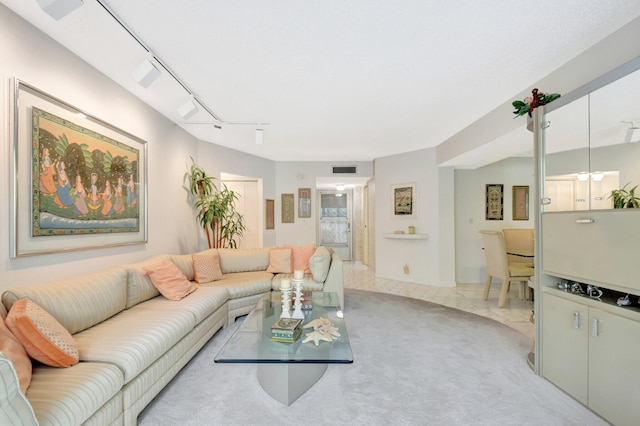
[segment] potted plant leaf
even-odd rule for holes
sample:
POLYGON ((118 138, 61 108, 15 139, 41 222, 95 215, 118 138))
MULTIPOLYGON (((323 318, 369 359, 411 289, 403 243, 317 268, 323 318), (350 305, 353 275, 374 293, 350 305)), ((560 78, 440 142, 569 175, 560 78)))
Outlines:
POLYGON ((612 190, 609 198, 613 198, 613 204, 614 208, 640 208, 640 197, 635 195, 635 190, 637 189, 638 185, 635 186, 629 190, 625 188, 631 183, 629 182, 619 189, 612 190))
POLYGON ((189 191, 193 198, 193 204, 196 211, 196 219, 205 233, 209 248, 238 248, 238 238, 242 236, 246 229, 243 216, 235 210, 235 204, 239 195, 223 184, 222 189, 218 190, 213 177, 208 175, 205 170, 195 163, 192 157, 192 164, 187 175, 189 182, 189 191))

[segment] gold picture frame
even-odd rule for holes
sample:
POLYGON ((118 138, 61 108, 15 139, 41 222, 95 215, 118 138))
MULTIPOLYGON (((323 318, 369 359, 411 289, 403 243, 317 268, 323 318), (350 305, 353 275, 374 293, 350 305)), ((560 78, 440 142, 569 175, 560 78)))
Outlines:
POLYGON ((265 210, 266 214, 265 223, 265 229, 270 230, 275 228, 275 222, 274 215, 275 207, 275 203, 274 199, 266 199, 266 206, 265 210))
POLYGON ((529 220, 529 186, 524 185, 522 186, 512 186, 512 216, 513 220, 529 220))
POLYGON ((282 207, 281 216, 281 220, 283 224, 288 223, 294 223, 295 210, 294 195, 293 193, 281 193, 281 209, 282 207))

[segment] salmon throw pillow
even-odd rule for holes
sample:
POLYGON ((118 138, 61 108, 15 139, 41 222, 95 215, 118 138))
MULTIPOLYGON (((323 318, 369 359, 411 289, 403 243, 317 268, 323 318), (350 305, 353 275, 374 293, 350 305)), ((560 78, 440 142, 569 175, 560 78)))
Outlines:
POLYGON ((13 304, 6 318, 6 324, 23 346, 30 357, 52 367, 68 367, 78 363, 79 359, 78 349, 72 336, 54 317, 30 299, 23 298, 13 304))
POLYGON ((168 260, 144 268, 145 273, 148 275, 152 283, 165 298, 176 301, 180 300, 188 295, 197 289, 196 285, 188 280, 175 264, 168 260))
POLYGON ((307 246, 301 246, 285 245, 284 248, 290 248, 292 251, 292 266, 293 270, 302 270, 306 273, 310 273, 309 260, 315 251, 316 245, 312 244, 307 246))

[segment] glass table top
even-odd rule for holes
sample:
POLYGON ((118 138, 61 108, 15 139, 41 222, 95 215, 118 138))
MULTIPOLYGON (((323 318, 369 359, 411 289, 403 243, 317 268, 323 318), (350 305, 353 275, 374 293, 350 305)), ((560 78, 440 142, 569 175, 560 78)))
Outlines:
POLYGON ((229 339, 215 358, 215 362, 224 363, 353 363, 353 356, 344 319, 338 316, 342 316, 339 299, 336 293, 328 292, 312 292, 312 310, 303 310, 305 317, 302 321, 302 326, 315 319, 322 317, 328 318, 338 330, 340 336, 331 341, 320 341, 317 347, 313 341, 303 343, 307 333, 313 332, 313 328, 303 329, 302 333, 295 342, 291 343, 278 342, 271 339, 271 326, 279 320, 282 309, 281 292, 270 292, 260 300, 253 311, 246 317, 241 325, 229 339))

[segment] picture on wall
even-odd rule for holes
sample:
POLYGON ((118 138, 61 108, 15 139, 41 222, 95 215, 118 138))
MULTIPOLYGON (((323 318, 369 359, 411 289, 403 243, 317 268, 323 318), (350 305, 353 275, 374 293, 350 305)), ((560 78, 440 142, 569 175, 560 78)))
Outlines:
POLYGON ((295 206, 294 201, 294 193, 282 193, 281 196, 282 207, 281 218, 282 223, 294 223, 295 206))
POLYGON ((486 201, 485 220, 503 220, 503 184, 486 184, 486 201))
POLYGON ((298 218, 311 218, 311 188, 298 188, 298 218))
POLYGON ((391 202, 392 206, 392 217, 396 219, 415 219, 416 215, 416 183, 407 183, 405 184, 396 184, 391 186, 391 194, 392 198, 391 202))
POLYGON ((14 92, 15 121, 13 128, 14 160, 12 166, 12 251, 12 257, 143 243, 147 242, 147 213, 146 142, 131 135, 21 81, 15 79, 14 92))
POLYGON ((513 220, 529 220, 529 186, 512 186, 512 212, 513 220))
POLYGON ((266 229, 270 230, 275 228, 274 213, 274 209, 275 203, 273 199, 266 199, 266 210, 265 208, 266 213, 265 228, 266 229))

